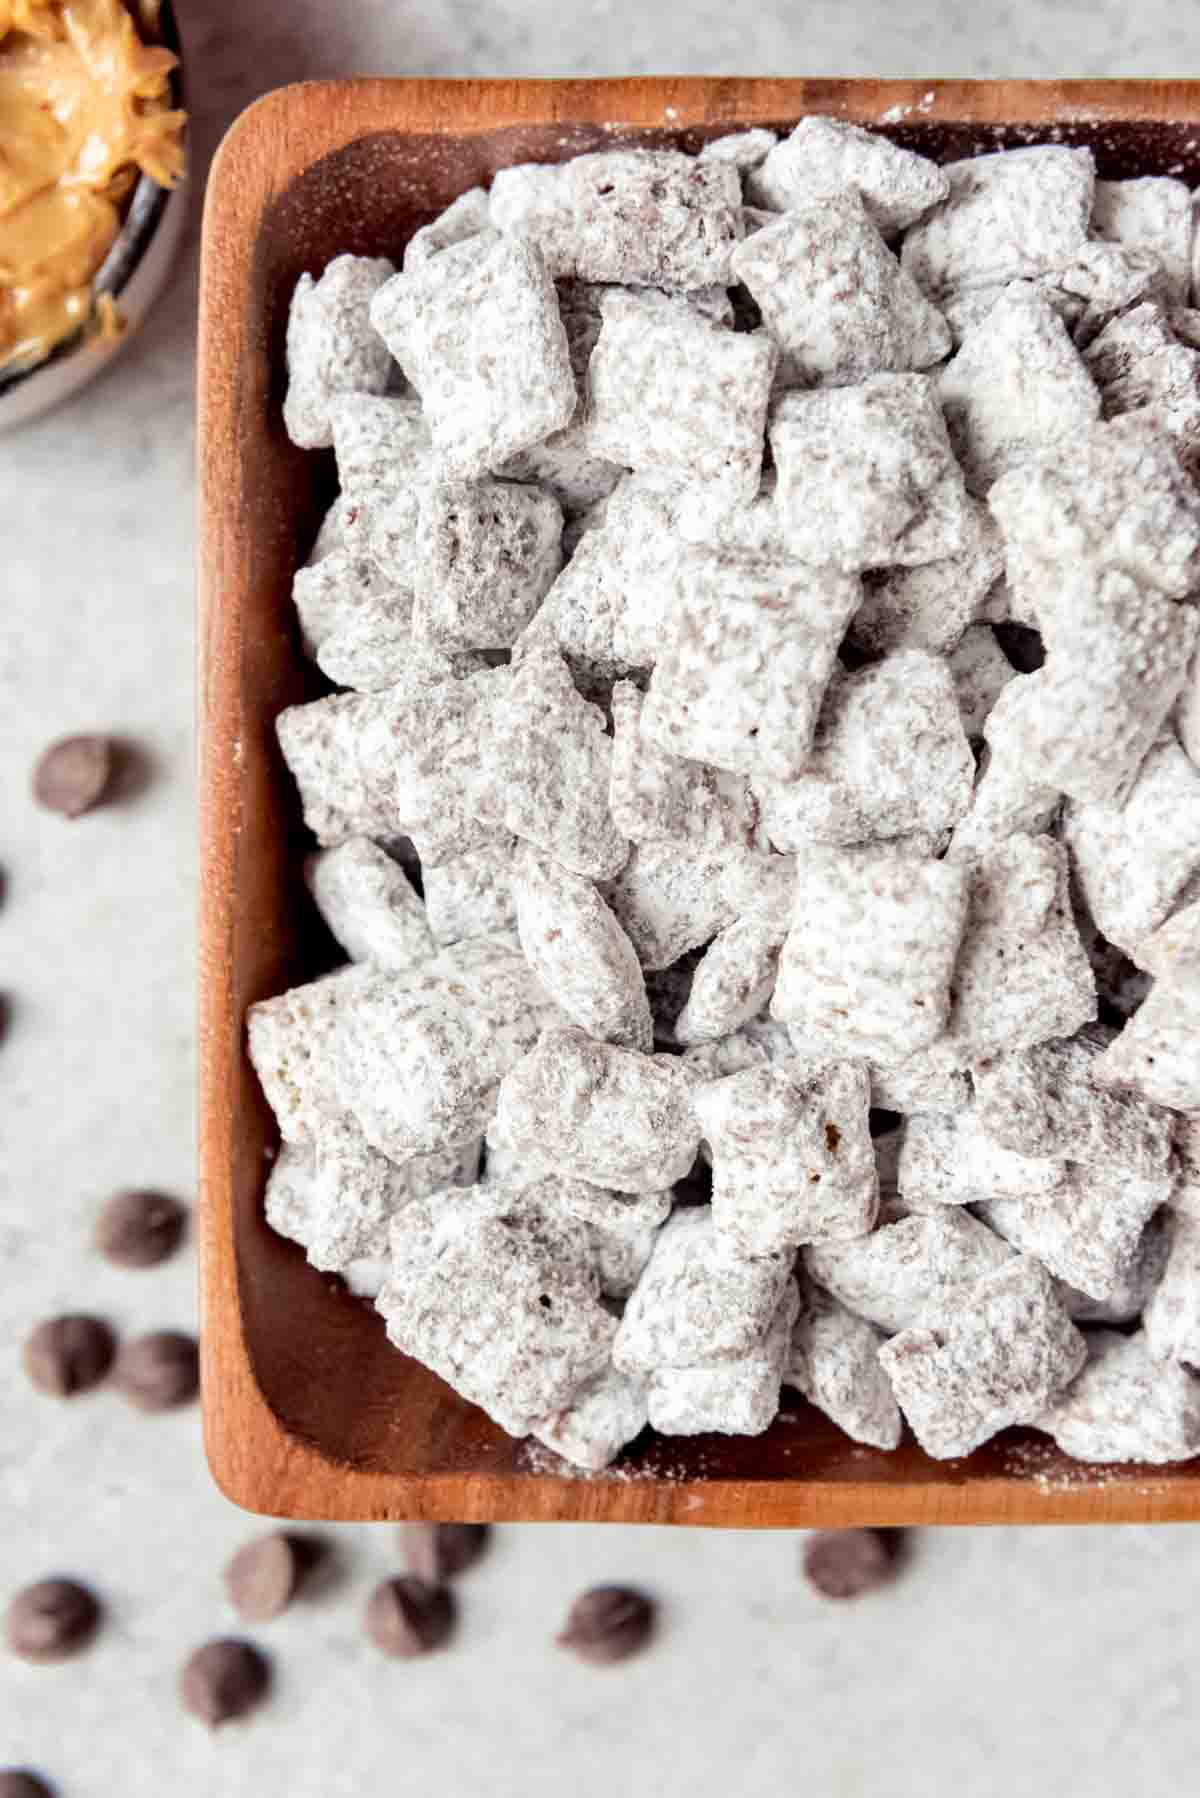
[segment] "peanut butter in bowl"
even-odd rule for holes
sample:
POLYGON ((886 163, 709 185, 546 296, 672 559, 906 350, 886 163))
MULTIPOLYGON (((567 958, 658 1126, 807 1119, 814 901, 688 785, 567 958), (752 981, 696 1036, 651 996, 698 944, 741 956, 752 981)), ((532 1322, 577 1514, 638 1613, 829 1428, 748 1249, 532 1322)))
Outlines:
MULTIPOLYGON (((86 324, 111 329, 115 314, 96 306, 92 283, 120 232, 126 205, 141 174, 168 188, 184 173, 183 112, 172 108, 171 77, 178 60, 170 50, 142 40, 134 14, 117 0, 0 0, 0 376, 33 367, 86 324)), ((140 11, 148 29, 154 9, 140 11)))

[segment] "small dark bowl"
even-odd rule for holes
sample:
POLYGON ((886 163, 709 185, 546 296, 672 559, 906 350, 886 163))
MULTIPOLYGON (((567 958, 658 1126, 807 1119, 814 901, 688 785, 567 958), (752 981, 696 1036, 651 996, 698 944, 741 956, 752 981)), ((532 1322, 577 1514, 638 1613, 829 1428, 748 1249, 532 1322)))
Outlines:
MULTIPOLYGON (((41 414, 82 387, 111 362, 138 327, 169 278, 183 234, 187 211, 186 178, 170 190, 144 174, 136 183, 119 234, 92 282, 95 297, 106 293, 119 303, 124 329, 119 337, 104 340, 84 326, 53 348, 41 361, 0 375, 0 434, 41 414)), ((157 26, 143 35, 183 59, 177 21, 171 0, 162 0, 157 26)), ((182 59, 171 75, 171 106, 180 109, 185 103, 182 59)))

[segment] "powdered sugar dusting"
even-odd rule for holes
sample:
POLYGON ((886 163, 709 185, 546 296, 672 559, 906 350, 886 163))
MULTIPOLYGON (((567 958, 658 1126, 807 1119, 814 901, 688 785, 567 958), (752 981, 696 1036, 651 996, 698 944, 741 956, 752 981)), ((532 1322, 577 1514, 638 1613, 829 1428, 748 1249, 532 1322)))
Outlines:
MULTIPOLYGON (((277 732, 323 853, 309 867, 315 899, 352 966, 253 1008, 250 1044, 287 1145, 273 1172, 267 1219, 357 1292, 375 1291, 390 1336, 519 1438, 529 1474, 657 1484, 725 1476, 719 1435, 762 1435, 779 1413, 781 1377, 863 1444, 897 1445, 904 1415, 926 1451, 971 1479, 965 1456, 1011 1423, 1054 1438, 1005 1446, 988 1467, 1046 1494, 1132 1484, 1127 1465, 1076 1470, 1062 1459, 1184 1461, 1200 1447, 1200 1257, 1176 1113, 1200 1116, 1200 914, 1193 594, 1200 582, 1200 309, 1193 312, 1192 196, 1183 182, 1127 172, 1129 129, 1062 114, 1050 129, 938 123, 937 86, 893 87, 883 135, 850 122, 845 94, 792 129, 681 127, 685 108, 662 103, 660 124, 563 125, 541 161, 504 167, 451 200, 392 265, 346 256, 295 291, 284 416, 297 442, 332 445, 341 489, 294 584, 302 651, 343 691, 284 713, 277 732), (1125 952, 1139 968, 1114 1031, 1092 1038, 1097 967, 1125 952), (893 1178, 880 1208, 875 1132, 885 1130, 893 1178), (642 1433, 700 1436, 686 1454, 642 1433)), ((814 1463, 811 1430, 779 1430, 756 1467, 800 1478, 814 1463)))

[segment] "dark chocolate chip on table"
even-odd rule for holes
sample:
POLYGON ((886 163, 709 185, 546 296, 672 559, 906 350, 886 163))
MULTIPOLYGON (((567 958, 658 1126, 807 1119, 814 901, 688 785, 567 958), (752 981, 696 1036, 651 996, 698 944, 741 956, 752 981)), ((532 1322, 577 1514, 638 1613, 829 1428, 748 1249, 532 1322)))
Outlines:
POLYGON ((95 1237, 97 1249, 108 1260, 123 1267, 144 1268, 161 1263, 173 1253, 182 1239, 186 1218, 185 1208, 171 1197, 151 1190, 130 1189, 117 1192, 102 1206, 97 1219, 95 1237))
POLYGON ((235 1553, 225 1569, 225 1584, 231 1602, 240 1617, 246 1622, 265 1622, 277 1617, 287 1608, 297 1590, 303 1575, 302 1560, 295 1543, 285 1532, 275 1532, 247 1543, 235 1553))
POLYGON ((375 1588, 368 1602, 364 1620, 367 1635, 381 1652, 393 1658, 414 1658, 436 1650, 444 1644, 452 1632, 455 1620, 454 1600, 449 1590, 411 1575, 387 1579, 375 1588))
POLYGON ((43 1779, 26 1769, 0 1769, 0 1798, 54 1798, 53 1789, 43 1779))
POLYGON ((184 1708, 212 1729, 243 1717, 261 1703, 267 1693, 270 1679, 269 1662, 253 1644, 236 1638, 217 1638, 207 1642, 193 1652, 184 1665, 180 1675, 179 1692, 184 1708))
POLYGON ((400 1525, 401 1543, 406 1562, 411 1572, 432 1585, 437 1585, 464 1572, 478 1561, 486 1551, 490 1533, 487 1524, 413 1522, 400 1525))
POLYGON ((15 1655, 32 1662, 53 1662, 71 1657, 86 1647, 94 1634, 100 1617, 100 1606, 93 1594, 78 1582, 60 1577, 52 1577, 37 1582, 18 1592, 9 1604, 5 1620, 6 1642, 15 1655))
POLYGON ((103 798, 112 776, 113 766, 112 746, 108 738, 97 734, 83 734, 59 739, 48 746, 35 765, 32 777, 32 794, 41 807, 70 819, 80 817, 95 807, 103 798))
POLYGON ((156 1412, 176 1407, 192 1400, 199 1390, 198 1344, 193 1336, 176 1331, 158 1331, 137 1338, 123 1346, 116 1364, 115 1381, 122 1393, 139 1408, 148 1412, 156 1412))
POLYGON ((54 1397, 70 1397, 93 1388, 103 1380, 110 1370, 116 1349, 114 1334, 103 1320, 86 1314, 65 1314, 42 1321, 33 1331, 26 1342, 23 1353, 24 1366, 31 1381, 39 1391, 54 1397))
POLYGON ((648 1643, 654 1630, 655 1608, 652 1600, 634 1588, 617 1585, 601 1585, 585 1591, 572 1605, 564 1628, 556 1640, 579 1658, 595 1665, 615 1664, 638 1654, 648 1643))
POLYGON ((902 1554, 903 1532, 865 1528, 848 1528, 814 1533, 807 1541, 804 1550, 804 1570, 807 1580, 822 1596, 837 1600, 858 1598, 886 1584, 895 1576, 902 1554))
POLYGON ((296 1562, 297 1576, 297 1591, 307 1597, 323 1591, 336 1582, 339 1569, 339 1562, 334 1541, 330 1538, 310 1532, 287 1531, 287 1539, 296 1562))

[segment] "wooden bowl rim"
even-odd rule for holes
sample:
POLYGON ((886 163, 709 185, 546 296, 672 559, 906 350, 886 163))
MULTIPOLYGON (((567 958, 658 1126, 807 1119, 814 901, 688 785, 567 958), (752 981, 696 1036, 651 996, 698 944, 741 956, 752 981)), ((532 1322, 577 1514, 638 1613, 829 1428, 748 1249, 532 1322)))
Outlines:
POLYGON ((928 1475, 899 1482, 780 1478, 745 1480, 536 1472, 395 1474, 346 1465, 288 1429, 270 1406, 254 1374, 239 1291, 234 1236, 230 1146, 237 1082, 245 1078, 241 1019, 232 1015, 229 967, 237 896, 233 847, 238 828, 238 655, 243 621, 226 597, 221 510, 248 396, 239 386, 230 316, 244 297, 259 221, 287 184, 323 157, 373 133, 472 136, 532 124, 680 131, 700 125, 728 129, 822 112, 863 123, 944 122, 987 129, 1200 123, 1200 81, 1107 80, 970 82, 647 77, 634 79, 501 81, 373 79, 304 82, 273 91, 249 107, 231 127, 214 157, 204 209, 198 366, 200 855, 199 1037, 200 1059, 200 1248, 205 1445, 213 1478, 230 1500, 250 1510, 291 1518, 592 1520, 770 1527, 953 1523, 1169 1521, 1200 1518, 1200 1474, 1183 1469, 1078 1468, 1060 1478, 1016 1471, 979 1475, 966 1463, 928 1464, 928 1475), (275 150, 280 143, 303 143, 304 154, 281 183, 275 150))

